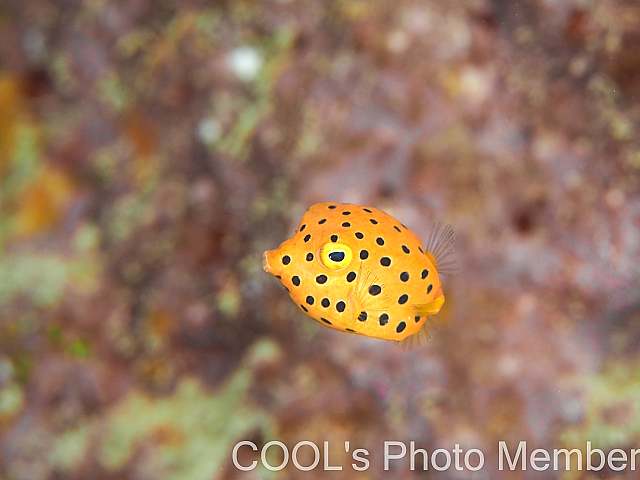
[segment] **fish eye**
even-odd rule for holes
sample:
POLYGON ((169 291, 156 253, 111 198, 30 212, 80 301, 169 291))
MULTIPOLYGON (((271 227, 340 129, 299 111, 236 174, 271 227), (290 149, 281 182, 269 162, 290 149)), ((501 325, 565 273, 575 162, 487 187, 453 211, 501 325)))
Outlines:
POLYGON ((345 253, 342 251, 334 251, 336 252, 331 252, 328 256, 329 259, 337 263, 343 261, 345 257, 345 253))
POLYGON ((318 257, 324 266, 332 270, 339 270, 347 267, 351 264, 353 257, 352 249, 348 246, 343 244, 331 242, 324 245, 320 248, 318 257))

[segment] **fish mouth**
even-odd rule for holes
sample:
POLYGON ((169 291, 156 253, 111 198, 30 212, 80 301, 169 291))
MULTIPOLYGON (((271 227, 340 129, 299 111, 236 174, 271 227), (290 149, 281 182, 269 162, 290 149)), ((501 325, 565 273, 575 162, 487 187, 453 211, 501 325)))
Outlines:
POLYGON ((271 272, 271 268, 269 264, 268 257, 268 255, 269 251, 265 251, 263 255, 263 269, 266 270, 264 271, 269 273, 271 272))

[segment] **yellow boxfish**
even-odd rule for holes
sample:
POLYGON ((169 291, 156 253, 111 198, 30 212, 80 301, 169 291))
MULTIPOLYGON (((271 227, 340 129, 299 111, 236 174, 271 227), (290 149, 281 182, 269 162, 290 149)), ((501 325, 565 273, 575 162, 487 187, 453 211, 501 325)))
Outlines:
POLYGON ((294 236, 280 245, 278 249, 264 252, 263 268, 278 278, 293 300, 308 316, 330 328, 371 337, 402 342, 403 348, 412 348, 428 335, 433 322, 426 320, 439 312, 445 300, 439 275, 455 276, 460 270, 456 260, 447 259, 453 253, 454 233, 450 226, 441 222, 434 228, 425 249, 419 238, 394 218, 378 209, 348 204, 321 203, 311 206, 304 215, 294 236))

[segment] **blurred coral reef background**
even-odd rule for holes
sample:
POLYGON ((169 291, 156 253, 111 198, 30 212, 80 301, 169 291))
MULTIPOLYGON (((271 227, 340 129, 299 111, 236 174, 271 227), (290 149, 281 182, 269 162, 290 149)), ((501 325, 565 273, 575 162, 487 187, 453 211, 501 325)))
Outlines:
POLYGON ((381 443, 395 439, 427 449, 481 448, 487 459, 482 472, 440 472, 437 478, 638 478, 632 471, 497 472, 497 441, 528 441, 528 448, 585 448, 586 439, 603 449, 640 447, 640 3, 622 0, 441 0, 386 2, 371 0, 160 1, 0 0, 0 478, 10 480, 84 479, 163 479, 434 478, 434 470, 410 472, 407 461, 384 473, 381 443), (456 253, 465 273, 444 283, 447 300, 439 333, 427 347, 405 353, 392 343, 334 332, 303 316, 274 278, 262 271, 261 254, 291 236, 304 210, 319 200, 376 206, 397 217, 426 242, 433 221, 450 221, 457 234, 456 253), (343 472, 285 470, 241 472, 231 462, 231 449, 240 440, 285 442, 290 449, 299 441, 330 442, 331 463, 345 465, 343 472), (354 473, 343 441, 370 451, 371 468, 354 473))

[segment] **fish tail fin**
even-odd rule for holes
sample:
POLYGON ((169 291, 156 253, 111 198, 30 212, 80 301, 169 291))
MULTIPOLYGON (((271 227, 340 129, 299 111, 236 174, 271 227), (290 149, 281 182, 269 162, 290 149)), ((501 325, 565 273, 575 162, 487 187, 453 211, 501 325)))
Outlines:
POLYGON ((458 276, 462 270, 455 259, 444 261, 454 253, 454 249, 455 235, 451 225, 441 221, 434 225, 433 229, 429 237, 426 247, 426 254, 433 262, 439 274, 454 277, 458 276))
POLYGON ((415 316, 421 317, 425 316, 428 317, 437 314, 440 310, 445 301, 445 298, 443 294, 441 294, 430 302, 425 304, 413 304, 413 311, 415 316))
POLYGON ((400 348, 404 351, 410 351, 432 341, 434 333, 439 329, 439 325, 441 322, 439 315, 430 315, 426 320, 420 330, 416 333, 407 337, 401 341, 397 342, 400 348))

